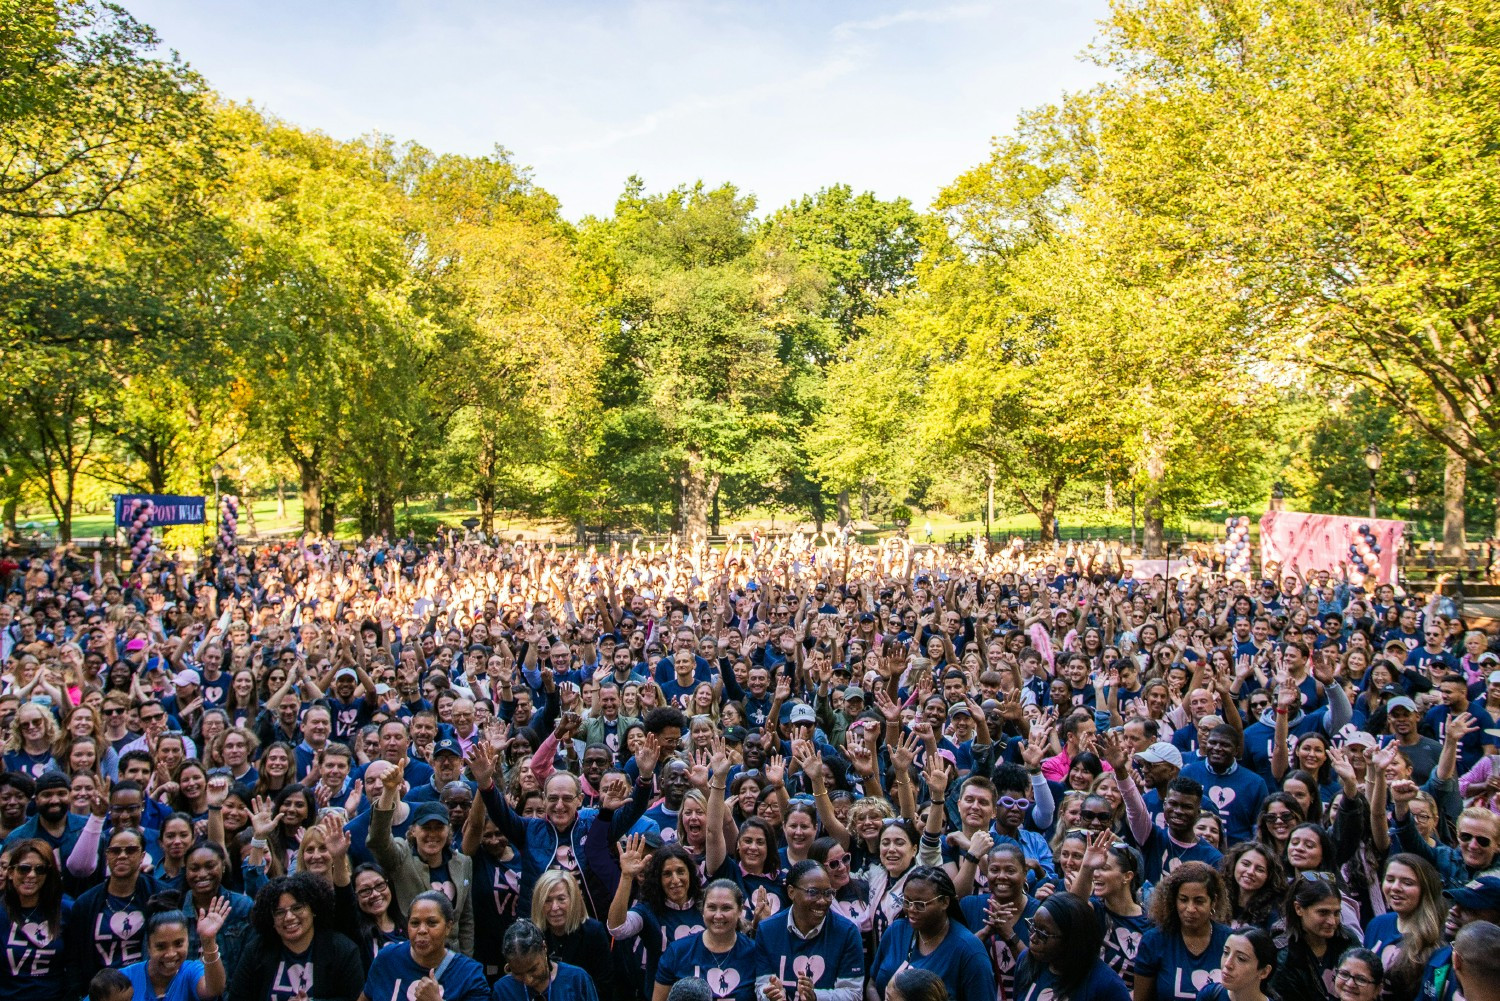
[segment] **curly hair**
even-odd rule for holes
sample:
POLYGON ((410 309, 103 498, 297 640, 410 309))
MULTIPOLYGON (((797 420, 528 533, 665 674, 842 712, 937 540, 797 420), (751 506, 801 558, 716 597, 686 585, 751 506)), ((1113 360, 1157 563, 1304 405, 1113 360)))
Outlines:
POLYGON ((281 895, 289 895, 298 903, 307 905, 312 909, 314 929, 327 928, 334 915, 334 894, 331 884, 323 878, 307 873, 296 873, 289 876, 281 876, 271 879, 256 896, 251 915, 253 925, 264 942, 278 942, 280 938, 275 929, 275 915, 281 895))
POLYGON ((697 865, 687 850, 680 845, 669 843, 654 852, 642 871, 640 879, 640 899, 655 911, 660 912, 667 908, 665 894, 662 888, 662 874, 666 863, 674 859, 681 861, 687 867, 689 883, 688 898, 695 907, 701 902, 702 884, 697 865))
POLYGON ((1223 922, 1228 914, 1229 900, 1224 881, 1217 870, 1202 862, 1188 861, 1169 873, 1165 874, 1151 894, 1149 913, 1151 921, 1165 933, 1172 936, 1181 934, 1181 921, 1177 906, 1177 896, 1182 887, 1193 884, 1203 885, 1210 900, 1212 921, 1223 922))

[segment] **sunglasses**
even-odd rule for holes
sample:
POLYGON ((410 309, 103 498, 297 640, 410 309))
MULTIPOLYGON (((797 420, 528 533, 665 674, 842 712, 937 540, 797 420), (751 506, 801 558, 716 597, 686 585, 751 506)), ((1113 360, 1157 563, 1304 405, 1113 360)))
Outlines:
POLYGON ((1109 822, 1113 816, 1111 812, 1107 811, 1100 811, 1080 810, 1080 818, 1087 822, 1109 822))
POLYGON ((1492 839, 1488 836, 1474 834, 1467 832, 1460 832, 1458 835, 1458 841, 1462 844, 1476 844, 1481 848, 1489 848, 1492 843, 1492 839))
POLYGON ((35 874, 39 874, 46 875, 49 871, 48 867, 42 864, 26 863, 15 863, 10 866, 10 871, 23 876, 29 876, 35 874))
POLYGON ((999 803, 1002 808, 1009 810, 1013 809, 1024 810, 1030 809, 1034 802, 1026 797, 1016 798, 1008 796, 1000 796, 999 803))

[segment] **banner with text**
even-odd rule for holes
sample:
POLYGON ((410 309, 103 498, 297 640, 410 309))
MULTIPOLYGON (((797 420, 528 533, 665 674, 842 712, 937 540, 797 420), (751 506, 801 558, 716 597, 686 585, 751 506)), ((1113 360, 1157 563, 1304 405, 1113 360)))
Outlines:
POLYGON ((185 524, 205 524, 205 497, 199 496, 155 495, 149 494, 114 495, 115 509, 115 524, 121 527, 129 522, 127 507, 130 501, 150 501, 154 505, 149 522, 149 527, 185 524))

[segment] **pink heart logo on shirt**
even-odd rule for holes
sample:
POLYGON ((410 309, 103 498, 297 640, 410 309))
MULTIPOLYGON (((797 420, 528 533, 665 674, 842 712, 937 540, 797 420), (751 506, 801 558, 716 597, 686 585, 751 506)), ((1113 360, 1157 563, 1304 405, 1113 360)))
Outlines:
POLYGON ((726 969, 712 968, 707 971, 705 979, 716 997, 728 997, 740 983, 740 973, 734 969, 726 969))
POLYGON ((825 961, 822 956, 810 955, 797 957, 793 961, 793 972, 798 976, 806 976, 816 984, 825 972, 825 961))

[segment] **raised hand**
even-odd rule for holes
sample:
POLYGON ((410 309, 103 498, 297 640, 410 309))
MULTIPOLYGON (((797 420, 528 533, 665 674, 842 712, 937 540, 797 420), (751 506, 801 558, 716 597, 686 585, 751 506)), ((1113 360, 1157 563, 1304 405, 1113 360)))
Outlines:
POLYGON ((1344 785, 1351 787, 1357 783, 1358 779, 1354 766, 1343 749, 1338 747, 1329 747, 1327 753, 1329 760, 1335 773, 1344 785))
POLYGON ((1123 774, 1126 766, 1126 756, 1124 747, 1119 735, 1112 732, 1106 732, 1099 735, 1096 744, 1100 758, 1106 763, 1119 775, 1123 774))
POLYGON ((1402 779, 1390 783, 1389 792, 1392 801, 1398 804, 1408 804, 1417 797, 1420 790, 1416 782, 1410 779, 1402 779))
POLYGON ((640 750, 636 753, 635 758, 639 775, 643 777, 649 776, 654 773, 661 756, 661 740, 659 735, 653 734, 647 734, 640 750))
POLYGON ((1035 727, 1021 750, 1021 754, 1024 764, 1029 768, 1039 768, 1046 755, 1051 734, 1051 727, 1035 727))
POLYGON ((896 723, 900 721, 901 711, 899 706, 884 689, 877 689, 874 698, 876 707, 887 723, 896 723))
POLYGON ((945 797, 950 778, 947 762, 940 754, 929 754, 926 760, 926 767, 924 773, 929 792, 934 802, 940 802, 945 797))
POLYGON ((414 984, 414 1001, 442 1001, 443 997, 442 989, 436 980, 430 974, 414 984))
POLYGON ((1096 871, 1107 863, 1109 849, 1114 842, 1116 836, 1114 832, 1108 829, 1097 832, 1089 842, 1082 858, 1082 866, 1096 871))
POLYGON ((764 887, 758 887, 752 895, 752 909, 756 925, 770 917, 773 912, 771 898, 764 887))
POLYGON ((716 736, 713 742, 709 759, 709 767, 712 775, 716 777, 724 777, 732 766, 732 761, 721 738, 716 736))
POLYGON ((1472 714, 1465 712, 1458 714, 1449 720, 1444 737, 1445 741, 1456 746, 1467 736, 1478 731, 1480 726, 1472 714))
POLYGON ((638 878, 645 865, 648 853, 644 835, 640 834, 626 836, 621 847, 619 858, 619 863, 622 876, 634 880, 638 878))
POLYGON ((631 790, 629 781, 624 775, 617 772, 607 775, 601 779, 599 791, 600 795, 600 808, 607 810, 617 810, 625 805, 631 799, 631 790))
POLYGON ((210 808, 221 807, 227 798, 230 785, 230 778, 226 775, 216 775, 209 777, 206 786, 207 804, 210 808))
POLYGON ((198 910, 197 931, 200 942, 212 942, 226 922, 231 912, 231 906, 229 900, 222 895, 214 899, 207 908, 198 910))
POLYGON ((1371 760, 1375 768, 1383 774, 1395 763, 1397 756, 1400 752, 1398 746, 1394 741, 1384 746, 1376 749, 1371 760))
POLYGON ((784 783, 786 758, 779 754, 769 757, 763 772, 768 785, 772 788, 782 787, 784 783))
POLYGON ((346 856, 350 847, 350 838, 337 817, 330 814, 326 814, 317 821, 323 829, 325 843, 331 857, 336 860, 346 856))
POLYGON ((475 741, 471 746, 466 758, 468 769, 476 784, 481 790, 491 788, 496 765, 495 759, 496 753, 486 741, 475 741))
POLYGON ((706 790, 711 772, 709 762, 709 756, 707 752, 700 750, 693 753, 688 775, 692 786, 700 790, 706 790))
POLYGON ((278 821, 278 817, 274 810, 273 803, 269 797, 262 796, 254 798, 250 817, 253 831, 255 838, 264 839, 275 831, 278 821))
POLYGON ((874 774, 874 756, 861 737, 850 735, 845 738, 844 755, 856 773, 863 776, 869 776, 874 774))
POLYGON ((890 747, 889 754, 892 764, 898 775, 908 774, 915 761, 917 752, 921 745, 919 737, 914 733, 908 733, 898 743, 890 747))

